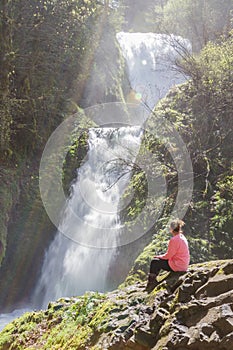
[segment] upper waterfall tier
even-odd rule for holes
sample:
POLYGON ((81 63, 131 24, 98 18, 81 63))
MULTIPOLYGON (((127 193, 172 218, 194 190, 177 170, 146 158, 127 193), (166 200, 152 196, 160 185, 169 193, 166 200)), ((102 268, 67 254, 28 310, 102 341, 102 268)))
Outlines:
POLYGON ((119 32, 116 36, 122 50, 123 55, 126 60, 128 68, 130 84, 135 93, 137 98, 141 99, 145 103, 151 108, 163 97, 164 97, 170 88, 175 85, 185 81, 185 77, 175 69, 175 60, 179 58, 180 53, 184 50, 191 51, 191 45, 188 40, 186 40, 178 36, 152 33, 133 33, 119 32))

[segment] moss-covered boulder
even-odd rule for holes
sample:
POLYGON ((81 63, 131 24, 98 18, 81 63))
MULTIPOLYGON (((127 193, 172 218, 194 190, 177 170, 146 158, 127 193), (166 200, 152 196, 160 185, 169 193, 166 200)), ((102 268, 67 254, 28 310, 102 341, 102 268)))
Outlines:
POLYGON ((64 298, 49 304, 47 310, 27 313, 7 326, 0 334, 0 350, 34 349, 101 350, 105 349, 118 350, 124 349, 145 350, 153 349, 158 350, 194 350, 198 349, 207 350, 232 350, 233 332, 233 298, 232 294, 233 282, 233 260, 222 260, 191 265, 187 272, 177 273, 162 272, 158 277, 159 282, 156 288, 150 293, 145 291, 145 282, 139 282, 105 294, 90 292, 81 297, 73 298, 64 298))

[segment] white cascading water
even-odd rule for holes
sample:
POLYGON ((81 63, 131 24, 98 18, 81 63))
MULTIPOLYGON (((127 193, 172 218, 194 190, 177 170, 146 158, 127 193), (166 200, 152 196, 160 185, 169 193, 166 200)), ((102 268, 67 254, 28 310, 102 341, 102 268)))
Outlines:
POLYGON ((152 33, 131 33, 121 32, 117 34, 117 39, 122 50, 123 55, 127 62, 130 84, 132 88, 146 105, 152 109, 159 100, 165 96, 170 88, 175 85, 185 81, 185 77, 175 69, 175 61, 179 54, 180 53, 184 53, 184 50, 191 51, 191 46, 188 40, 178 36, 152 33))
POLYGON ((60 230, 63 234, 58 232, 47 252, 44 262, 41 276, 34 294, 33 304, 39 306, 45 306, 49 301, 54 300, 62 296, 70 296, 83 294, 86 290, 105 291, 109 287, 106 283, 110 263, 116 249, 104 249, 117 246, 117 237, 116 232, 121 232, 118 214, 118 204, 130 175, 126 164, 124 168, 125 176, 121 176, 122 170, 122 156, 125 164, 132 161, 132 153, 136 156, 140 146, 141 128, 136 126, 129 128, 125 127, 117 128, 98 128, 89 130, 89 148, 87 160, 79 169, 77 178, 72 187, 72 194, 67 203, 67 207, 60 225, 60 230), (82 219, 77 227, 76 214, 82 219), (75 242, 71 239, 66 237, 66 232, 68 237, 75 237, 75 242))
MULTIPOLYGON (((85 245, 74 242, 58 232, 54 240, 51 244, 46 254, 40 278, 35 291, 33 301, 33 307, 44 307, 48 301, 64 296, 69 296, 81 294, 88 290, 94 290, 103 291, 108 289, 107 280, 109 265, 116 252, 116 249, 96 249, 95 246, 115 246, 117 241, 117 234, 111 235, 109 227, 115 227, 114 233, 121 232, 119 218, 117 212, 118 202, 129 178, 129 173, 118 181, 116 185, 112 186, 118 177, 122 164, 117 167, 112 160, 125 153, 122 149, 130 146, 131 150, 126 157, 130 157, 131 152, 135 158, 139 145, 141 132, 136 127, 114 129, 110 128, 96 129, 91 129, 89 133, 89 148, 88 159, 79 170, 76 181, 72 187, 72 195, 67 205, 82 218, 84 223, 78 227, 72 227, 72 216, 69 212, 61 219, 62 231, 69 232, 78 230, 80 239, 85 236, 85 245), (101 236, 96 237, 95 225, 103 228, 101 236), (108 169, 100 166, 107 165, 108 169), (86 220, 89 225, 84 225, 86 220)), ((178 43, 187 49, 191 49, 189 43, 185 40, 179 37, 148 33, 122 33, 117 33, 117 38, 128 66, 130 84, 136 96, 152 109, 159 99, 165 96, 169 89, 176 84, 183 82, 185 78, 174 69, 174 58, 179 50, 173 47, 178 43)), ((0 330, 8 322, 24 311, 20 310, 7 315, 0 315, 5 322, 0 322, 0 330)))

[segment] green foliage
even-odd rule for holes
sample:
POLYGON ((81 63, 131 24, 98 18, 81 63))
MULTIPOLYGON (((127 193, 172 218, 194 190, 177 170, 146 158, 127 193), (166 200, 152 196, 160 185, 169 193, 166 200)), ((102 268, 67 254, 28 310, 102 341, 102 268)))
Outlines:
POLYGON ((190 252, 191 263, 204 262, 210 260, 212 260, 216 258, 212 250, 214 246, 214 243, 210 244, 210 242, 206 239, 198 238, 199 234, 200 233, 194 234, 196 233, 194 230, 193 235, 195 236, 189 236, 188 239, 189 244, 190 252))
POLYGON ((92 87, 97 96, 101 90, 99 98, 91 100, 92 104, 106 101, 106 96, 113 101, 116 95, 118 100, 123 100, 123 93, 119 83, 122 77, 122 70, 117 71, 117 65, 112 64, 112 58, 106 55, 106 45, 108 40, 109 51, 115 58, 118 54, 120 60, 119 51, 116 45, 115 32, 120 29, 122 21, 122 14, 121 9, 111 9, 107 1, 104 5, 97 1, 81 0, 70 1, 36 0, 17 1, 11 2, 4 0, 0 6, 0 34, 0 59, 1 63, 0 94, 0 112, 1 148, 2 156, 6 158, 18 152, 22 152, 28 156, 41 150, 51 133, 67 114, 66 103, 67 99, 71 99, 77 104, 88 102, 85 106, 90 105, 89 101, 83 100, 87 80, 92 77, 98 85, 92 87), (105 64, 99 65, 104 61, 111 66, 106 70, 105 64))
POLYGON ((233 176, 229 175, 222 178, 216 185, 217 190, 216 191, 212 198, 212 213, 213 215, 211 219, 211 231, 214 238, 214 250, 217 256, 221 258, 231 258, 233 250, 233 239, 232 235, 233 219, 233 205, 232 201, 233 193, 233 176))
POLYGON ((88 133, 89 128, 96 127, 96 124, 89 118, 85 115, 85 111, 79 107, 76 113, 77 117, 77 121, 75 125, 76 125, 73 131, 70 136, 70 143, 65 151, 66 152, 66 156, 63 163, 63 170, 62 174, 63 188, 66 195, 68 196, 70 195, 71 185, 77 175, 77 170, 82 164, 85 160, 88 152, 88 143, 89 131, 88 133))
POLYGON ((93 330, 97 330, 100 332, 104 332, 108 326, 109 322, 111 319, 110 311, 115 307, 115 304, 109 300, 101 304, 97 307, 93 316, 90 322, 89 321, 89 325, 93 330))
MULTIPOLYGON (((94 29, 98 18, 103 10, 101 6, 94 2, 86 0, 55 2, 51 0, 43 1, 27 0, 23 2, 15 1, 8 7, 8 1, 3 1, 1 15, 3 20, 0 29, 3 34, 0 40, 1 61, 4 62, 4 73, 1 77, 1 86, 5 88, 0 95, 0 99, 4 99, 0 112, 2 116, 1 121, 1 130, 4 134, 5 140, 1 137, 2 151, 8 148, 12 153, 22 151, 28 154, 39 150, 43 145, 52 131, 64 117, 64 102, 72 86, 75 77, 81 75, 86 64, 84 59, 92 53, 95 34, 94 29), (5 18, 10 19, 4 22, 5 18)), ((86 72, 82 79, 87 79, 86 72)))
MULTIPOLYGON (((166 118, 172 123, 184 141, 191 157, 193 167, 194 183, 193 197, 184 220, 186 223, 185 232, 189 241, 192 262, 202 261, 219 258, 230 258, 232 254, 232 161, 233 121, 231 117, 233 106, 231 95, 233 90, 233 78, 232 73, 233 59, 233 51, 232 33, 222 38, 220 43, 208 43, 199 55, 188 57, 180 66, 193 79, 171 91, 157 106, 148 123, 149 130, 154 130, 156 123, 156 118, 166 118)), ((149 169, 162 173, 166 181, 168 193, 162 214, 163 222, 156 222, 151 231, 156 233, 150 248, 154 247, 155 251, 160 250, 159 245, 163 241, 159 232, 168 219, 177 196, 177 173, 175 165, 168 151, 164 146, 163 140, 158 140, 150 133, 144 135, 143 143, 141 151, 145 160, 143 164, 148 164, 149 169), (156 156, 159 162, 155 163, 152 156, 156 156), (149 160, 143 150, 149 151, 149 160)), ((132 209, 129 205, 127 218, 130 222, 130 216, 140 213, 145 202, 146 188, 146 181, 142 182, 142 177, 137 176, 132 178, 129 190, 133 188, 136 194, 135 201, 131 201, 132 209)), ((145 250, 135 262, 127 281, 131 282, 143 275, 140 271, 147 271, 149 264, 147 253, 145 250)), ((146 221, 150 218, 154 208, 159 205, 159 201, 150 200, 146 221)), ((162 251, 166 251, 166 245, 163 245, 162 251)), ((148 247, 148 254, 151 258, 151 251, 148 247)))
POLYGON ((10 137, 11 131, 10 131, 12 120, 11 111, 12 103, 9 97, 10 89, 10 83, 12 76, 13 71, 12 66, 13 53, 12 48, 12 26, 9 20, 10 5, 10 1, 6 0, 2 0, 0 4, 0 63, 1 67, 0 86, 0 151, 9 149, 10 137))
POLYGON ((222 42, 217 44, 210 43, 206 46, 198 57, 193 57, 184 62, 184 69, 193 79, 192 93, 193 95, 190 105, 191 111, 190 121, 194 140, 192 142, 193 153, 196 153, 195 159, 201 166, 206 168, 208 173, 214 177, 221 172, 223 168, 229 168, 230 164, 230 145, 233 139, 232 131, 233 121, 230 117, 233 106, 230 96, 233 88, 232 63, 233 65, 233 38, 231 32, 228 37, 222 38, 222 42), (198 134, 195 130, 199 130, 198 134))
POLYGON ((8 151, 10 154, 11 150, 9 148, 11 133, 12 116, 11 113, 11 102, 12 102, 9 98, 5 98, 1 100, 0 111, 0 119, 1 123, 0 136, 0 149, 6 151, 4 152, 8 151))
POLYGON ((160 16, 162 16, 162 20, 160 22, 160 30, 171 33, 177 34, 189 39, 192 43, 194 51, 198 51, 206 45, 208 41, 217 39, 221 34, 228 33, 232 27, 232 16, 233 4, 232 0, 221 0, 223 1, 215 0, 168 0, 164 7, 159 9, 160 16))
MULTIPOLYGON (((130 87, 125 74, 125 62, 122 56, 119 48, 119 44, 116 38, 116 32, 121 30, 122 18, 122 14, 121 9, 114 10, 105 8, 99 19, 99 22, 95 30, 95 39, 92 45, 93 54, 88 56, 85 64, 87 80, 85 85, 83 88, 83 95, 81 101, 81 106, 84 107, 107 102, 124 102, 124 96, 128 93, 124 91, 130 87)), ((75 96, 80 89, 80 79, 83 78, 79 76, 72 89, 75 96)))
POLYGON ((129 226, 131 221, 132 221, 139 215, 143 208, 145 204, 146 192, 147 194, 146 187, 146 182, 145 173, 139 169, 136 169, 133 174, 129 185, 123 196, 122 200, 123 202, 128 200, 133 194, 133 198, 126 208, 123 204, 124 210, 121 217, 122 221, 124 220, 127 224, 129 226))

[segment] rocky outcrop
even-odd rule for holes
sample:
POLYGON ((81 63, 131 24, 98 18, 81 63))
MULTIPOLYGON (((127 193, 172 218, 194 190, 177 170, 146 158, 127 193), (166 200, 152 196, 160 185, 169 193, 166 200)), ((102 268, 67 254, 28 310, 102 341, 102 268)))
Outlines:
POLYGON ((26 314, 6 327, 0 334, 0 350, 15 349, 84 349, 101 350, 105 349, 118 350, 150 350, 232 350, 233 340, 233 260, 224 260, 192 265, 186 273, 161 273, 158 278, 159 282, 156 288, 149 293, 145 291, 145 282, 140 282, 106 294, 92 293, 86 293, 83 297, 62 299, 54 303, 50 303, 47 310, 26 314))
POLYGON ((212 262, 208 264, 193 265, 188 272, 183 274, 171 273, 162 278, 161 282, 151 294, 146 302, 147 307, 141 308, 141 321, 136 322, 134 327, 130 326, 131 332, 131 337, 129 331, 123 333, 117 345, 110 347, 110 349, 128 349, 181 350, 190 349, 194 350, 227 349, 232 349, 233 343, 233 261, 223 264, 219 262, 212 262))

